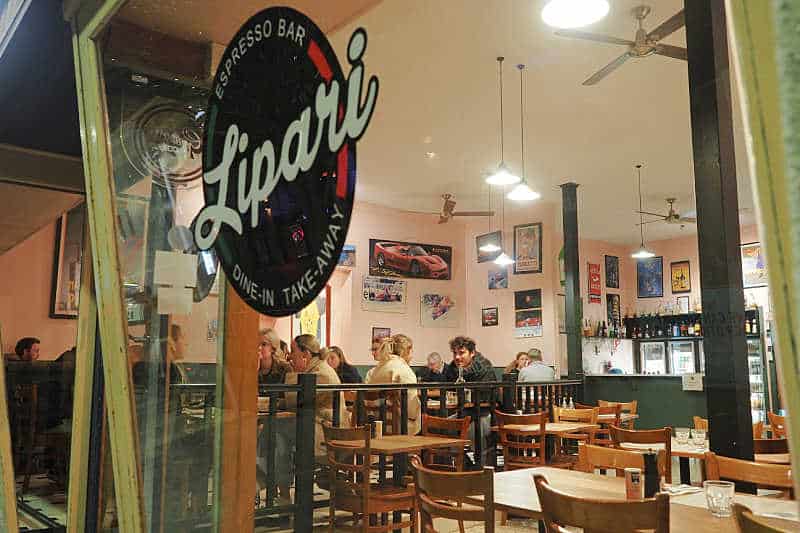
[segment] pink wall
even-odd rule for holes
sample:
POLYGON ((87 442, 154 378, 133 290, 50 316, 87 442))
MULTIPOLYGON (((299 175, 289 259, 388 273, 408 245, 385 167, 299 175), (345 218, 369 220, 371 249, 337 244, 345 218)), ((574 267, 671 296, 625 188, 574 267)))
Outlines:
POLYGON ((592 323, 607 320, 606 294, 620 294, 620 309, 623 316, 631 303, 631 299, 635 294, 635 287, 631 285, 629 271, 636 266, 628 261, 630 253, 628 247, 595 240, 581 239, 579 247, 581 290, 584 318, 588 318, 592 323), (601 273, 601 303, 588 303, 588 263, 599 264, 601 273), (619 289, 606 288, 605 255, 619 257, 619 289))
POLYGON ((0 293, 2 300, 0 307, 0 327, 2 335, 2 353, 12 353, 17 340, 26 336, 38 337, 41 341, 41 360, 51 360, 76 345, 77 319, 50 319, 49 313, 55 240, 55 222, 48 225, 13 248, 0 256, 0 293))

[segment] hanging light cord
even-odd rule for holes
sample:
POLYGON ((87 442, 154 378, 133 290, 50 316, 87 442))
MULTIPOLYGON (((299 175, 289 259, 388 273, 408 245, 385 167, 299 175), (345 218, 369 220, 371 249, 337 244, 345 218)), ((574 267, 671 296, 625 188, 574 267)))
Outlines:
POLYGON ((522 182, 526 181, 525 180, 525 167, 524 144, 524 118, 523 95, 523 71, 526 65, 522 64, 518 64, 517 67, 520 72, 520 111, 521 141, 521 152, 522 162, 521 166, 522 172, 522 182))
POLYGON ((638 164, 636 165, 638 176, 639 200, 640 227, 641 246, 644 248, 643 231, 643 213, 641 185, 641 170, 642 164, 638 164))
POLYGON ((504 57, 500 56, 496 58, 499 63, 499 78, 500 100, 500 140, 501 156, 500 158, 501 164, 504 160, 504 132, 503 109, 503 65, 504 57))

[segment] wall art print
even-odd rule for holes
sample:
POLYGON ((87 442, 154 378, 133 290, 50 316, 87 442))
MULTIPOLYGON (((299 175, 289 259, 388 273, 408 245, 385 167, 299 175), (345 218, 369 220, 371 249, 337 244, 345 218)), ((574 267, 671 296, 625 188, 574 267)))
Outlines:
POLYGON ((497 231, 485 234, 476 236, 476 244, 477 262, 480 263, 492 261, 498 257, 502 252, 502 232, 497 231), (489 252, 481 250, 482 246, 492 244, 498 247, 496 251, 489 252))
POLYGON ((542 293, 541 289, 529 289, 531 290, 517 291, 514 292, 515 309, 518 310, 536 308, 540 308, 542 305, 542 293))
POLYGON ((539 337, 543 336, 542 317, 542 313, 541 309, 531 309, 527 310, 519 310, 515 311, 515 338, 524 338, 539 337))
POLYGON ((356 247, 353 245, 349 245, 345 244, 343 248, 338 261, 337 266, 352 268, 356 267, 356 247))
POLYGON ((82 203, 62 215, 57 219, 49 317, 54 318, 77 318, 80 287, 82 256, 84 237, 83 233, 86 213, 86 203, 82 203))
POLYGON ((607 323, 609 326, 614 325, 621 325, 621 311, 620 294, 606 294, 607 316, 607 323))
POLYGON ((490 307, 488 308, 482 308, 481 313, 481 319, 482 327, 493 327, 499 325, 499 314, 498 307, 490 307))
POLYGON ((362 285, 362 291, 361 306, 363 310, 381 312, 402 313, 406 313, 407 287, 407 282, 404 280, 400 280, 392 278, 385 278, 365 276, 362 285))
POLYGON ((331 302, 330 298, 331 290, 330 286, 326 285, 325 289, 317 295, 314 301, 298 312, 292 315, 291 334, 292 338, 302 334, 309 334, 314 336, 320 344, 321 348, 330 345, 330 316, 331 302))
POLYGON ((542 273, 542 223, 529 223, 531 224, 518 225, 514 226, 514 274, 542 273))
POLYGON ((618 289, 620 277, 619 268, 619 258, 615 256, 604 255, 604 259, 605 265, 606 287, 618 289))
POLYGON ((450 295, 442 294, 429 294, 422 294, 420 298, 420 308, 421 326, 429 328, 448 328, 457 327, 458 323, 456 312, 456 304, 454 300, 450 295))
POLYGON ((587 262, 588 296, 589 303, 594 303, 598 304, 601 302, 602 286, 600 267, 600 264, 596 264, 589 262, 588 264, 587 262))
POLYGON ((674 294, 691 292, 690 263, 687 259, 686 261, 672 262, 670 264, 671 292, 674 294))
POLYGON ((767 285, 768 281, 766 265, 760 242, 741 244, 741 254, 743 277, 743 284, 744 288, 762 287, 767 285))
POLYGON ((637 262, 637 298, 656 298, 663 297, 663 256, 651 257, 653 258, 639 259, 637 262))
POLYGON ((372 336, 371 338, 373 343, 379 342, 383 339, 391 336, 391 328, 379 327, 372 327, 372 336))
POLYGON ((438 280, 450 280, 452 273, 452 247, 440 245, 412 243, 408 242, 370 239, 369 243, 370 257, 369 271, 371 276, 414 278, 438 280))
POLYGON ((507 267, 493 267, 488 270, 488 290, 504 289, 508 289, 508 271, 507 267))

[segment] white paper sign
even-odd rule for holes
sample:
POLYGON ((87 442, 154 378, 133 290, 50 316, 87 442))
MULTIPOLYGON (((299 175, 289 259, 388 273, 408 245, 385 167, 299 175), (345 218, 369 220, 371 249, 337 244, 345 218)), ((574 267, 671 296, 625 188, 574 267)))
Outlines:
POLYGON ((158 314, 171 314, 186 315, 190 314, 193 301, 193 291, 191 288, 169 287, 159 287, 157 292, 158 304, 158 314))
POLYGON ((692 373, 688 374, 682 374, 682 387, 683 391, 703 391, 703 375, 699 373, 692 373))
POLYGON ((156 251, 154 270, 154 281, 156 285, 177 287, 181 288, 186 287, 195 287, 197 284, 197 256, 194 254, 186 254, 178 252, 162 251, 156 251))

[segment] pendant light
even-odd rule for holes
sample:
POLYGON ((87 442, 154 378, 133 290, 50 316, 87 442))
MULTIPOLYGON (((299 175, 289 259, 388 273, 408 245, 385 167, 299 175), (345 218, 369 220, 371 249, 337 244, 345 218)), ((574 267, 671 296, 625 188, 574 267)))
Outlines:
MULTIPOLYGON (((503 251, 494 261, 495 264, 499 266, 506 267, 510 265, 515 263, 514 259, 513 259, 507 254, 503 251)), ((501 221, 500 227, 501 235, 501 247, 503 244, 503 240, 505 225, 504 209, 505 203, 504 199, 505 197, 505 187, 503 191, 504 194, 502 198, 501 221)))
POLYGON ((631 255, 632 258, 639 259, 645 259, 654 257, 656 255, 645 247, 643 233, 644 222, 643 219, 643 213, 641 185, 641 164, 637 164, 636 167, 638 175, 639 203, 640 225, 639 223, 641 241, 640 248, 631 255))
MULTIPOLYGON (((486 253, 492 253, 503 250, 497 243, 490 241, 479 247, 479 251, 486 253)), ((490 186, 489 191, 489 211, 492 212, 492 190, 490 186)), ((492 217, 487 217, 489 221, 488 228, 488 233, 491 233, 492 217)))
POLYGON ((500 109, 500 146, 501 150, 500 157, 500 162, 498 165, 497 170, 486 178, 485 182, 490 185, 498 186, 513 185, 519 182, 520 178, 511 172, 504 160, 503 102, 503 65, 504 57, 500 55, 497 59, 499 66, 500 109))
POLYGON ((521 167, 522 171, 521 182, 515 186, 507 196, 509 200, 521 202, 536 200, 542 196, 538 193, 530 188, 525 178, 524 126, 523 87, 523 71, 525 68, 525 64, 519 64, 517 67, 520 73, 520 126, 521 132, 520 136, 521 144, 521 167))
POLYGON ((550 0, 543 8, 541 14, 543 21, 549 26, 563 29, 572 28, 578 28, 592 24, 604 18, 609 13, 609 4, 607 0, 550 0))

